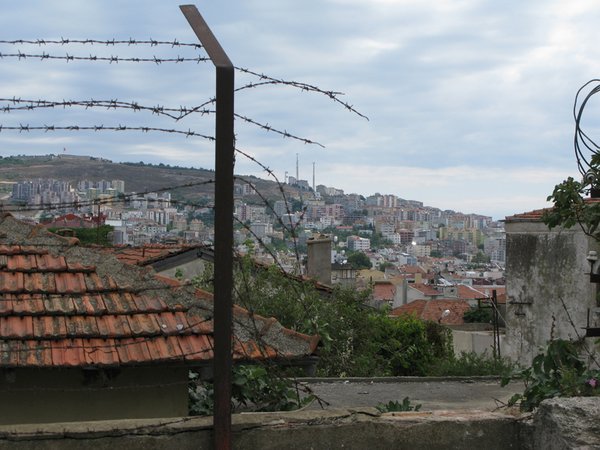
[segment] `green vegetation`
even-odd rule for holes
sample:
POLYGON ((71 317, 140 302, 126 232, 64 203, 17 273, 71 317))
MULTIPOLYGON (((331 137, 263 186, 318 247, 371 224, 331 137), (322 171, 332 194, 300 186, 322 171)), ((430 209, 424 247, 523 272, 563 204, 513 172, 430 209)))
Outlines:
POLYGON ((410 401, 408 397, 405 397, 402 402, 396 401, 389 401, 387 404, 381 403, 376 406, 376 409, 382 413, 391 412, 398 412, 419 411, 422 405, 418 404, 413 406, 410 401))
POLYGON ((486 308, 476 307, 468 310, 463 314, 463 318, 465 323, 490 323, 493 318, 492 308, 486 308))
POLYGON ((490 262, 490 257, 482 252, 483 251, 478 251, 478 253, 472 258, 471 262, 477 264, 486 264, 490 262))
MULTIPOLYGON (((309 403, 315 398, 311 395, 302 395, 300 386, 292 379, 278 377, 274 371, 267 370, 265 366, 251 365, 243 365, 234 367, 232 381, 232 399, 234 411, 246 410, 257 411, 287 411, 297 409, 309 403)), ((214 384, 209 381, 199 381, 197 373, 191 372, 188 389, 189 399, 189 415, 212 415, 214 408, 214 384)))
MULTIPOLYGON (((318 334, 321 338, 320 358, 317 368, 318 376, 378 376, 427 375, 430 366, 440 359, 449 358, 452 354, 451 332, 445 327, 433 322, 425 322, 412 316, 389 317, 386 311, 371 309, 365 305, 370 293, 337 287, 330 293, 317 290, 314 285, 286 276, 277 267, 265 268, 256 268, 249 259, 241 259, 235 275, 235 302, 253 313, 268 317, 275 317, 283 326, 309 335, 318 334)), ((212 268, 207 268, 206 272, 193 280, 200 287, 212 289, 212 268)))
POLYGON ((365 253, 358 251, 354 252, 347 252, 347 261, 353 269, 359 270, 362 269, 371 269, 372 265, 371 261, 365 253))
POLYGON ((514 371, 516 367, 514 363, 507 358, 495 358, 486 353, 482 354, 478 354, 474 352, 462 352, 458 357, 453 355, 451 357, 444 359, 438 361, 429 368, 428 375, 433 376, 510 376, 514 371))
MULTIPOLYGON (((577 344, 566 340, 552 340, 548 345, 545 352, 537 355, 534 359, 531 367, 522 370, 520 374, 525 384, 524 394, 515 394, 509 401, 510 406, 518 403, 522 411, 531 411, 535 408, 544 400, 549 398, 567 396, 600 396, 600 370, 594 370, 586 368, 586 364, 580 359, 577 344)), ((503 385, 509 384, 510 378, 503 379, 503 385)))
MULTIPOLYGON (((69 228, 83 245, 92 245, 111 246, 112 242, 108 234, 113 231, 113 227, 109 225, 101 225, 100 227, 88 228, 69 228)), ((48 230, 54 233, 65 228, 51 228, 48 230)))

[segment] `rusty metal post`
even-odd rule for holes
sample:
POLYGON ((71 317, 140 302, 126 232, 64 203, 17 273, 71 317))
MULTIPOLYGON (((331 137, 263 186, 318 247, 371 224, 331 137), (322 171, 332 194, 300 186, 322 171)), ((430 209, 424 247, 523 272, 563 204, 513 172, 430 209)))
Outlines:
POLYGON ((195 5, 180 5, 181 10, 212 61, 216 68, 216 124, 215 165, 215 208, 214 305, 214 354, 213 365, 215 378, 213 425, 215 449, 232 449, 231 419, 232 328, 233 234, 234 152, 234 67, 201 15, 195 5))

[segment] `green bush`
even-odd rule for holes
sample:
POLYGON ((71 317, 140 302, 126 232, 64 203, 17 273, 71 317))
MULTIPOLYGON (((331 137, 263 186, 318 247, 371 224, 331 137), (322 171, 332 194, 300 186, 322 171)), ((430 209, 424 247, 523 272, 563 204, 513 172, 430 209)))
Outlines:
POLYGON ((463 313, 463 318, 465 323, 491 323, 493 316, 491 308, 471 308, 463 313))
POLYGON ((516 366, 512 361, 507 358, 495 358, 485 352, 481 355, 474 352, 461 352, 458 357, 454 356, 438 360, 428 368, 428 376, 501 376, 505 377, 514 373, 516 366))
MULTIPOLYGON (((307 334, 318 334, 321 338, 317 375, 326 377, 367 376, 426 375, 428 367, 438 358, 445 358, 452 354, 451 332, 446 328, 435 323, 425 322, 412 316, 389 317, 387 311, 372 309, 365 305, 371 292, 337 287, 330 293, 317 290, 313 284, 287 276, 275 267, 258 269, 249 259, 243 259, 236 271, 234 291, 235 303, 254 313, 269 317, 275 317, 285 327, 307 334)), ((212 273, 210 269, 194 280, 201 287, 211 289, 212 273)))
MULTIPOLYGON (((302 395, 299 386, 294 380, 281 377, 275 372, 267 370, 265 366, 253 365, 240 365, 233 368, 232 385, 232 406, 234 411, 287 411, 297 409, 309 403, 315 398, 311 395, 302 395)), ((189 415, 212 415, 214 408, 214 386, 212 382, 206 381, 199 381, 196 373, 190 372, 189 397, 189 415)))
MULTIPOLYGON (((595 396, 600 395, 600 370, 588 369, 579 356, 577 346, 574 342, 563 340, 552 340, 548 345, 545 352, 537 355, 534 359, 531 367, 524 369, 520 373, 525 384, 524 394, 515 394, 509 401, 509 407, 518 403, 522 411, 531 411, 539 405, 543 400, 554 397, 573 396, 595 396)), ((510 380, 505 378, 502 385, 506 385, 510 380)))

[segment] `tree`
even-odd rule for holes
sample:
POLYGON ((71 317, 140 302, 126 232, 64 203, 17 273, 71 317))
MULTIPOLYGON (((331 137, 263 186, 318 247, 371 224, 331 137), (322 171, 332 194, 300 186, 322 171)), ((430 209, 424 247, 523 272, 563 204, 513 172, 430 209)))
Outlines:
MULTIPOLYGON (((371 291, 358 291, 354 289, 338 287, 329 292, 319 290, 312 284, 287 275, 275 266, 266 267, 255 265, 248 256, 238 260, 235 277, 235 303, 254 313, 269 317, 275 317, 283 326, 302 333, 319 335, 321 339, 317 372, 319 376, 377 376, 426 375, 429 367, 438 359, 452 356, 452 342, 449 330, 435 323, 424 322, 412 316, 390 318, 387 311, 365 307, 371 291)), ((212 268, 208 265, 203 274, 191 281, 200 287, 212 289, 212 268)))
POLYGON ((361 252, 357 251, 350 254, 347 258, 348 263, 353 268, 357 270, 364 269, 369 269, 373 266, 371 262, 367 255, 361 252))
MULTIPOLYGON (((586 202, 585 198, 594 189, 600 189, 600 184, 596 178, 586 178, 581 182, 575 181, 571 176, 561 183, 555 186, 553 193, 546 199, 553 202, 553 208, 543 213, 542 220, 551 229, 558 226, 570 228, 578 224, 584 233, 596 240, 600 240, 600 230, 598 230, 600 223, 600 203, 596 202, 586 202)), ((591 160, 590 173, 600 173, 600 156, 594 155, 591 160)))
POLYGON ((478 264, 485 264, 490 262, 490 257, 482 252, 483 251, 479 251, 472 259, 472 262, 478 264))

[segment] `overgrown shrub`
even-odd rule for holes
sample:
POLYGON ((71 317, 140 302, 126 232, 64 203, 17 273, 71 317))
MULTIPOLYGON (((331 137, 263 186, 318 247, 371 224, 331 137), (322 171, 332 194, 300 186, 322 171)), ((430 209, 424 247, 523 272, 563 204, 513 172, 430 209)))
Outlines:
POLYGON ((463 318, 465 323, 491 323, 493 316, 491 308, 471 308, 463 313, 463 318))
POLYGON ((433 376, 500 376, 507 377, 514 373, 517 367, 509 358, 495 358, 486 352, 482 354, 478 354, 474 352, 461 352, 460 355, 436 360, 437 361, 428 368, 428 375, 433 376))
MULTIPOLYGON (((549 398, 567 396, 593 396, 600 395, 600 370, 588 369, 579 356, 578 347, 574 342, 563 340, 551 340, 544 353, 538 354, 534 359, 531 367, 524 369, 520 373, 525 384, 524 394, 515 394, 509 401, 510 406, 518 403, 522 411, 531 411, 535 408, 544 400, 549 398)), ((502 385, 506 385, 510 380, 505 378, 502 385)))
MULTIPOLYGON (((386 311, 373 309, 365 305, 371 292, 339 287, 334 288, 332 292, 319 291, 312 283, 286 276, 276 267, 265 268, 256 266, 249 259, 243 258, 236 271, 234 291, 236 303, 254 313, 269 317, 275 317, 285 327, 307 334, 318 334, 321 338, 317 371, 318 376, 340 377, 345 376, 376 376, 427 375, 427 369, 435 359, 452 355, 451 333, 447 328, 434 323, 425 322, 412 316, 398 317, 389 317, 386 311)), ((194 280, 201 287, 210 288, 212 276, 209 270, 194 280)))
MULTIPOLYGON (((275 372, 267 370, 265 366, 253 365, 240 365, 233 368, 232 385, 232 406, 234 411, 286 411, 298 409, 315 399, 312 395, 302 392, 296 381, 278 376, 275 372)), ((211 381, 198 381, 198 375, 191 371, 189 389, 189 409, 190 415, 212 415, 214 408, 214 387, 211 381)))

